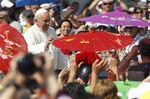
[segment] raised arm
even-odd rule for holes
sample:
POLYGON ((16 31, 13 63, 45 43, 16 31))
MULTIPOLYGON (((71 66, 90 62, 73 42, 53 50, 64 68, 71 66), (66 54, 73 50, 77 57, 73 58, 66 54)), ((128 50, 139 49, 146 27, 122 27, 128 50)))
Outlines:
POLYGON ((132 59, 133 58, 138 55, 138 47, 137 46, 133 46, 130 53, 128 54, 126 58, 122 61, 118 70, 119 70, 119 74, 121 74, 125 72, 125 71, 129 66, 130 62, 132 59))
POLYGON ((78 67, 76 61, 75 54, 74 54, 70 56, 69 59, 70 72, 69 76, 68 83, 76 81, 75 80, 76 74, 78 67))
POLYGON ((95 11, 96 11, 96 7, 98 3, 100 0, 92 0, 94 1, 90 4, 89 9, 92 14, 93 16, 95 11))
POLYGON ((106 66, 107 65, 107 61, 108 60, 104 59, 98 63, 98 59, 97 61, 96 59, 92 65, 92 75, 90 87, 91 88, 91 92, 93 92, 93 89, 95 85, 98 81, 98 76, 99 72, 103 70, 106 66))
POLYGON ((64 78, 65 76, 69 75, 69 73, 70 69, 67 67, 66 67, 59 73, 58 78, 58 83, 60 88, 62 89, 63 88, 63 84, 64 78))

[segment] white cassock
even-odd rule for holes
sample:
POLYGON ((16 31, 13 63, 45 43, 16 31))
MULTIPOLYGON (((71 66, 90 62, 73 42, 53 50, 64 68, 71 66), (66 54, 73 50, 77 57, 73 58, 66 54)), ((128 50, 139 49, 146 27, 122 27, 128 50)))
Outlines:
MULTIPOLYGON (((52 27, 48 27, 50 28, 44 33, 43 34, 42 30, 35 24, 27 30, 23 35, 28 45, 28 52, 30 52, 34 54, 38 54, 39 53, 44 52, 44 46, 47 39, 51 34, 56 40, 57 36, 54 29, 52 27)), ((54 65, 52 65, 54 70, 57 69, 62 69, 67 66, 68 60, 64 54, 63 55, 62 51, 51 44, 50 43, 49 50, 51 54, 52 64, 54 65)))

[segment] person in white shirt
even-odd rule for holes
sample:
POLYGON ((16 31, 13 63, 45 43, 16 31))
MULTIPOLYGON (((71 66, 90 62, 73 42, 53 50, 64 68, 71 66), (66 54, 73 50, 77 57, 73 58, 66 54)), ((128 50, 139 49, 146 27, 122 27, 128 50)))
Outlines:
POLYGON ((41 8, 41 9, 38 10, 35 14, 34 20, 35 22, 33 26, 31 27, 23 34, 26 41, 28 45, 28 51, 34 54, 37 54, 45 51, 49 51, 51 53, 52 65, 54 70, 57 69, 63 69, 66 65, 67 67, 67 61, 68 61, 67 59, 61 51, 61 50, 52 45, 52 41, 57 38, 57 36, 54 29, 53 28, 49 26, 50 22, 50 18, 49 14, 47 10, 41 8))

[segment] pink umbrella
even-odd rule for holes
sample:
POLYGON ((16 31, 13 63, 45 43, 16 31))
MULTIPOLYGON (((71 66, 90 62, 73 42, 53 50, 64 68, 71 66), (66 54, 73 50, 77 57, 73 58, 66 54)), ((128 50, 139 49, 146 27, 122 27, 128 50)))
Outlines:
POLYGON ((134 18, 130 15, 124 12, 122 12, 118 10, 115 11, 106 13, 107 14, 101 14, 95 15, 88 17, 80 19, 78 20, 86 22, 101 23, 114 25, 121 26, 119 25, 124 26, 150 26, 150 23, 141 19, 137 18, 134 18))

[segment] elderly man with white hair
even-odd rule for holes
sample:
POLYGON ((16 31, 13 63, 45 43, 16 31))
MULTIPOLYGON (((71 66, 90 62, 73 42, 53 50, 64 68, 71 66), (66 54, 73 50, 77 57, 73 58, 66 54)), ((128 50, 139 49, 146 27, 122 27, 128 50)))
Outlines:
POLYGON ((24 34, 24 37, 28 45, 28 51, 34 54, 36 54, 46 51, 46 50, 50 52, 51 54, 52 63, 53 69, 63 69, 66 65, 67 67, 67 59, 61 51, 61 50, 57 48, 51 44, 52 40, 57 38, 57 36, 54 29, 53 28, 49 26, 50 22, 50 18, 49 14, 47 10, 41 8, 41 9, 38 10, 35 14, 34 21, 35 21, 34 25, 27 30, 24 34))

